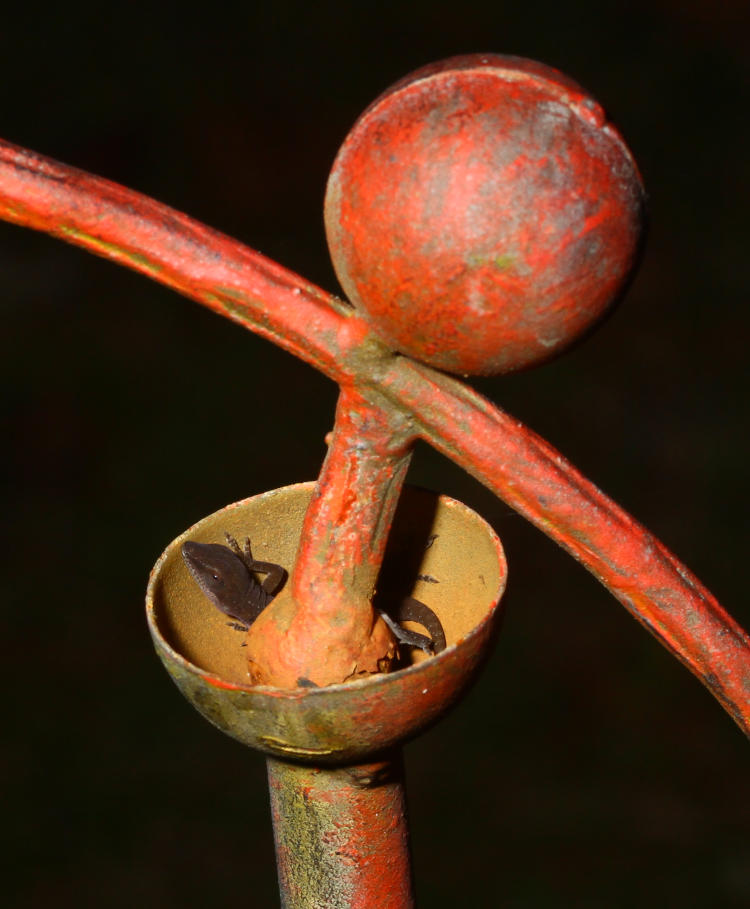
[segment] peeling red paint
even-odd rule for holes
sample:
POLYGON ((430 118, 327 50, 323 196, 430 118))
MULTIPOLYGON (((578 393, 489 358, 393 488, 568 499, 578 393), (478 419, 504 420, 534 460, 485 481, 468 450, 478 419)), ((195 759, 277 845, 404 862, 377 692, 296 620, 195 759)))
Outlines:
POLYGON ((326 229, 337 275, 350 298, 389 346, 441 369, 462 374, 491 374, 529 366, 559 353, 611 307, 629 277, 638 253, 643 215, 643 192, 638 171, 621 137, 599 116, 580 116, 596 108, 595 101, 557 72, 500 56, 474 56, 446 61, 401 81, 366 110, 345 139, 332 170, 326 196, 326 229))
MULTIPOLYGON (((378 391, 428 441, 464 467, 579 559, 626 607, 720 697, 721 702, 746 732, 750 731, 750 643, 745 633, 680 563, 669 555, 659 585, 644 583, 640 560, 652 537, 642 538, 643 530, 534 433, 465 386, 403 357, 396 357, 370 331, 350 306, 241 244, 141 194, 0 141, 0 218, 53 234, 143 273, 273 341, 341 383, 378 391), (675 621, 673 602, 685 603, 679 634, 660 635, 654 630, 675 621), (721 665, 713 666, 706 654, 721 654, 721 665), (609 525, 617 527, 617 533, 604 533, 609 525), (506 453, 516 450, 520 456, 511 459, 506 453)), ((585 95, 573 89, 574 83, 558 74, 554 76, 578 112, 590 109, 585 95)), ((549 69, 526 61, 514 61, 520 73, 549 69)), ((466 57, 459 66, 472 68, 466 57)))
POLYGON ((472 56, 438 63, 404 79, 369 106, 343 145, 331 176, 326 201, 327 229, 337 270, 357 310, 248 248, 140 194, 0 141, 0 217, 54 235, 141 272, 260 334, 329 375, 343 388, 329 451, 308 511, 291 581, 252 627, 246 646, 255 681, 275 688, 243 687, 196 670, 154 632, 158 650, 178 683, 213 722, 240 738, 227 719, 256 708, 259 725, 272 715, 290 723, 243 731, 244 741, 291 762, 272 761, 269 774, 280 876, 288 905, 329 905, 320 890, 320 864, 329 863, 326 882, 349 907, 412 905, 405 812, 398 770, 389 786, 367 783, 376 765, 332 771, 290 763, 296 760, 334 763, 361 753, 363 729, 370 749, 391 746, 445 710, 465 676, 479 664, 479 643, 470 637, 423 670, 359 687, 334 684, 380 671, 395 655, 392 635, 372 610, 371 595, 414 441, 421 437, 458 463, 582 562, 658 640, 704 682, 746 733, 750 730, 750 638, 666 548, 535 434, 457 381, 392 350, 459 374, 503 372, 539 362, 562 350, 608 310, 625 284, 638 252, 643 202, 641 178, 627 148, 598 105, 574 81, 540 64, 514 58, 472 56), (300 854, 289 832, 307 835, 307 879, 294 868, 300 854), (304 886, 318 889, 319 903, 304 903, 304 886), (338 726, 319 707, 324 698, 338 726))

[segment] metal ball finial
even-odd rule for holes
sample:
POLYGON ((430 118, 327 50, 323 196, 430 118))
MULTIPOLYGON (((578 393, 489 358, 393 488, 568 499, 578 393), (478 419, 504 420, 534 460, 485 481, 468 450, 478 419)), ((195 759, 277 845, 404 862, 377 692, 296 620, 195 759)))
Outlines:
POLYGON ((393 348, 438 368, 461 374, 499 374, 533 365, 559 354, 605 314, 619 298, 636 261, 643 224, 644 194, 638 170, 627 147, 594 99, 569 78, 546 66, 516 57, 474 55, 449 59, 414 72, 383 94, 361 115, 339 151, 328 182, 325 211, 328 241, 337 275, 352 303, 365 314, 377 333, 393 348))

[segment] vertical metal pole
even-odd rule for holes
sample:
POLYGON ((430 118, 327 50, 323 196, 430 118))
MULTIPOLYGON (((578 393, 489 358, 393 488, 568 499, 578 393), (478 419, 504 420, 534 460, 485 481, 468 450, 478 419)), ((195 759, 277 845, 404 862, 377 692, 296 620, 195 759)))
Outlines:
POLYGON ((397 749, 380 762, 335 768, 324 768, 295 764, 269 758, 267 764, 282 909, 407 909, 414 905, 409 849, 402 753, 397 749))
POLYGON ((208 720, 234 738, 266 754, 282 907, 289 909, 410 909, 414 906, 402 754, 397 746, 432 724, 462 696, 491 651, 501 615, 499 600, 505 585, 506 564, 499 540, 484 521, 459 502, 424 491, 406 489, 395 522, 387 574, 440 578, 436 591, 429 590, 429 604, 444 623, 449 646, 434 656, 406 662, 404 669, 344 684, 319 687, 279 688, 247 685, 246 646, 193 582, 181 554, 184 541, 218 539, 224 530, 258 536, 282 564, 289 564, 303 529, 315 488, 309 483, 263 493, 208 516, 170 544, 152 573, 147 594, 147 619, 158 654, 180 690, 208 720), (427 532, 433 535, 430 546, 423 545, 427 532))

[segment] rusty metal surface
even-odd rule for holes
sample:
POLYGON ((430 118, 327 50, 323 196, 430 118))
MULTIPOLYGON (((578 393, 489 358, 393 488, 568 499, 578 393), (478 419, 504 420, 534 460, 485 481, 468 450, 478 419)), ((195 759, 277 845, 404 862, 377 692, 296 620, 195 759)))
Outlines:
POLYGON ((293 688, 300 684, 330 685, 389 670, 397 653, 394 637, 384 620, 373 611, 372 600, 392 520, 411 456, 413 437, 404 420, 371 402, 357 388, 343 386, 328 453, 307 511, 289 585, 280 593, 253 624, 246 644, 253 683, 293 688))
POLYGON ((746 732, 750 729, 750 639, 701 584, 655 538, 591 484, 543 440, 459 382, 390 352, 359 315, 344 303, 239 244, 139 194, 5 143, 0 146, 0 215, 5 219, 49 232, 144 273, 260 333, 342 383, 384 395, 415 433, 446 453, 578 558, 631 612, 713 692, 746 732))
POLYGON ((637 257, 644 216, 644 193, 636 166, 625 143, 595 100, 578 85, 550 68, 508 56, 476 55, 446 60, 413 73, 378 98, 352 127, 338 154, 328 181, 325 210, 328 241, 337 275, 350 300, 391 347, 438 368, 461 374, 495 374, 529 366, 557 355, 607 312, 623 289, 637 257))
POLYGON ((691 572, 658 539, 592 483, 546 441, 476 393, 443 374, 433 372, 428 388, 403 376, 408 370, 423 375, 420 365, 405 361, 383 378, 383 385, 400 401, 422 415, 421 433, 437 448, 477 478, 559 544, 590 571, 642 625, 707 687, 746 735, 750 735, 750 637, 691 572))
POLYGON ((501 614, 498 603, 505 586, 506 566, 499 540, 489 526, 467 507, 447 497, 407 487, 395 518, 380 582, 379 603, 411 592, 432 607, 444 625, 448 647, 434 658, 415 653, 407 668, 349 683, 321 688, 277 688, 253 685, 248 668, 244 634, 235 631, 194 585, 179 552, 185 539, 208 542, 222 539, 225 529, 237 536, 252 535, 255 555, 292 566, 314 486, 311 482, 272 491, 229 506, 206 518, 170 544, 153 571, 146 599, 149 629, 162 662, 181 691, 204 716, 229 735, 271 756, 330 766, 362 760, 415 735, 438 720, 472 682, 491 649, 501 614), (425 550, 425 540, 436 534, 435 542, 425 550), (417 579, 426 574, 439 583, 417 579))
POLYGON ((414 904, 411 874, 402 763, 399 754, 393 754, 385 761, 324 771, 316 768, 268 759, 268 776, 282 907, 286 909, 407 909, 414 904))

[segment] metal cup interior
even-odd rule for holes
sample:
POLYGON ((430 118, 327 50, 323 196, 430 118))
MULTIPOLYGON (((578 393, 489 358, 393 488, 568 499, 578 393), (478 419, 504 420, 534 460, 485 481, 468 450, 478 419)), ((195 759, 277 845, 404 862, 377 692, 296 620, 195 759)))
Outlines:
POLYGON ((185 541, 224 543, 226 531, 238 540, 251 539, 254 557, 292 569, 305 513, 315 485, 309 482, 270 491, 231 505, 199 521, 169 545, 152 571, 147 592, 147 620, 157 653, 183 694, 206 718, 232 737, 275 757, 326 764, 347 763, 369 757, 411 737, 438 719, 469 685, 489 651, 500 619, 499 601, 506 584, 506 564, 500 541, 485 521, 459 501, 409 486, 402 494, 390 537, 374 603, 385 609, 390 598, 411 595, 430 606, 443 623, 448 647, 432 658, 416 650, 403 669, 350 683, 319 688, 280 689, 249 684, 243 634, 203 595, 184 564, 180 549, 185 541))

